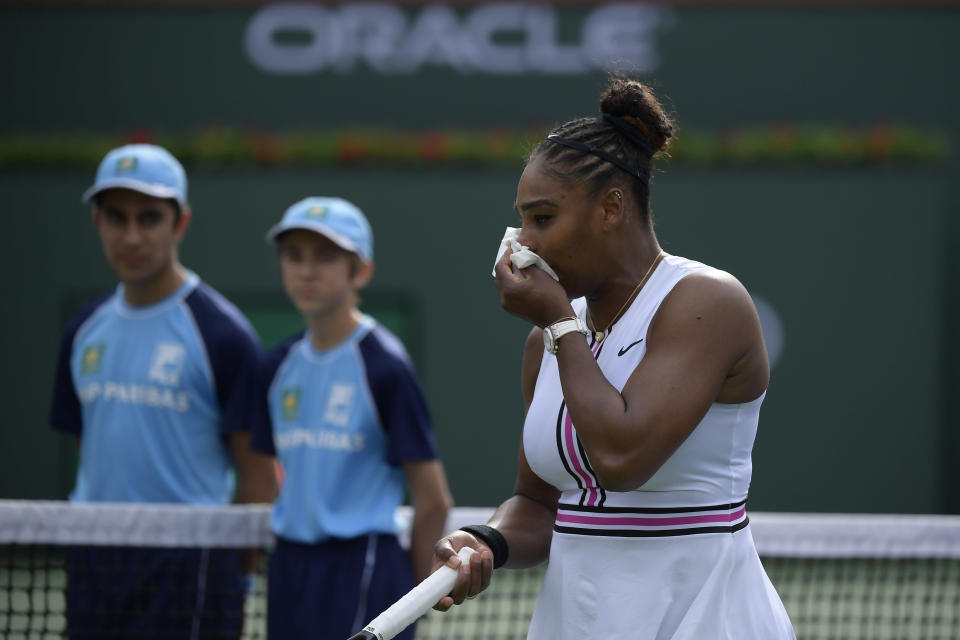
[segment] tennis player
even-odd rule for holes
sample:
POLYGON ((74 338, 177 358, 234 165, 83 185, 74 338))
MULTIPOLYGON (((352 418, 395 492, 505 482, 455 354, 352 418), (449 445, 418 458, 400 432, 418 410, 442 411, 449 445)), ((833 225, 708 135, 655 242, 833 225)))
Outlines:
MULTIPOLYGON (((80 450, 77 480, 70 499, 75 502, 131 502, 221 505, 230 502, 271 502, 277 489, 269 458, 249 450, 250 416, 258 414, 257 374, 262 358, 258 340, 240 311, 180 263, 177 251, 191 220, 184 169, 165 149, 150 145, 131 145, 111 150, 100 163, 95 182, 82 197, 92 204, 92 218, 107 259, 121 282, 116 289, 75 316, 64 330, 52 402, 52 427, 77 436, 80 450)), ((72 556, 67 592, 68 634, 71 638, 155 638, 238 637, 242 622, 243 579, 236 552, 78 548, 72 556)))
MULTIPOLYGON (((434 543, 442 533, 452 501, 442 463, 438 460, 427 406, 410 360, 401 342, 371 317, 358 311, 358 292, 368 284, 374 272, 372 231, 362 211, 345 199, 313 197, 294 203, 266 236, 269 243, 276 246, 284 289, 305 320, 307 330, 267 353, 265 383, 270 419, 254 429, 253 444, 259 451, 277 456, 285 475, 271 519, 277 542, 269 564, 268 597, 268 636, 275 639, 345 640, 430 573, 434 543), (399 545, 395 512, 409 489, 414 512, 409 554, 399 545)), ((397 638, 413 638, 413 625, 397 638)))
POLYGON ((503 308, 535 325, 527 340, 522 367, 522 388, 527 409, 514 496, 501 505, 489 522, 452 533, 438 542, 436 563, 459 564, 451 555, 464 545, 480 549, 461 569, 455 589, 435 606, 442 611, 487 587, 495 567, 526 567, 550 560, 527 637, 533 640, 580 640, 593 638, 785 640, 795 638, 791 623, 757 556, 745 507, 751 475, 751 451, 769 378, 768 360, 756 311, 745 288, 731 274, 662 251, 654 231, 650 201, 652 157, 667 148, 675 127, 647 85, 615 76, 601 97, 600 116, 576 119, 558 127, 533 151, 519 181, 516 203, 523 224, 517 241, 542 257, 558 276, 558 282, 539 268, 514 269, 509 250, 494 268, 503 308))

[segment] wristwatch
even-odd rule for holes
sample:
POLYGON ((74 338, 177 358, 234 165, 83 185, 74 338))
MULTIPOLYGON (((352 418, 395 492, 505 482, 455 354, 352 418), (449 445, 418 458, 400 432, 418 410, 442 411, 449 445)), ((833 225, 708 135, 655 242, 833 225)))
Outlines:
POLYGON ((565 318, 548 326, 543 329, 543 339, 546 350, 551 354, 556 355, 559 345, 560 338, 569 333, 574 332, 578 332, 586 336, 590 334, 583 320, 579 318, 565 318))

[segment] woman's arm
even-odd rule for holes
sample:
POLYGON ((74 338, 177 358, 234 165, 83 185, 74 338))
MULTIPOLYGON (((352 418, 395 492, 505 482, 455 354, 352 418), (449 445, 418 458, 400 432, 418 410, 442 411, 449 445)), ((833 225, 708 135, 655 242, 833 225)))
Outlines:
MULTIPOLYGON (((547 559, 560 492, 533 473, 527 461, 521 438, 518 460, 518 473, 514 489, 514 495, 500 506, 487 524, 502 532, 507 541, 509 550, 509 557, 505 566, 512 568, 520 568, 537 565, 547 559)), ((543 353, 542 331, 535 327, 528 335, 525 345, 521 375, 521 382, 525 411, 529 411, 532 402, 543 353)))
MULTIPOLYGON (((500 532, 507 542, 508 556, 505 565, 510 568, 521 568, 535 565, 545 561, 548 556, 559 495, 559 491, 534 474, 527 463, 521 440, 518 462, 518 473, 513 496, 500 505, 487 524, 500 532)), ((445 563, 451 566, 458 566, 457 551, 464 546, 470 546, 478 551, 465 566, 460 567, 460 574, 451 595, 440 600, 434 608, 444 611, 483 590, 489 585, 493 572, 493 552, 483 541, 468 532, 455 531, 439 541, 435 548, 435 566, 445 563)), ((529 333, 525 346, 521 377, 525 410, 530 409, 543 351, 542 332, 536 328, 529 333)))
POLYGON ((534 566, 546 561, 548 557, 559 496, 559 492, 553 487, 544 482, 530 470, 521 446, 518 475, 513 496, 500 505, 487 524, 501 532, 506 540, 510 552, 504 567, 511 568, 524 568, 534 566))
POLYGON ((757 398, 767 387, 769 371, 757 314, 748 293, 736 279, 720 271, 694 273, 680 281, 663 302, 645 336, 623 336, 627 343, 645 338, 647 352, 620 392, 607 381, 583 340, 564 338, 557 354, 561 382, 567 407, 602 487, 616 491, 634 490, 649 479, 693 431, 714 401, 743 402, 757 398))

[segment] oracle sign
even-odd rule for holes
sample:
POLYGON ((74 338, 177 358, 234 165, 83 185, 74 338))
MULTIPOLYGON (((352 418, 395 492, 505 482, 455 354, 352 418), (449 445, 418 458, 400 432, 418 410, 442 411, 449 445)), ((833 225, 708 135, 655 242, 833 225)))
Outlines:
POLYGON ((275 74, 308 74, 326 71, 347 74, 363 66, 382 74, 414 74, 427 67, 448 68, 466 74, 580 74, 597 70, 618 70, 642 73, 654 71, 659 64, 655 40, 657 30, 665 25, 670 14, 663 8, 641 4, 605 4, 588 9, 579 22, 579 40, 572 42, 560 42, 556 9, 548 4, 497 3, 474 5, 460 12, 450 6, 432 4, 410 13, 393 4, 359 3, 334 6, 298 3, 279 3, 262 7, 254 13, 246 28, 244 43, 249 60, 262 71, 275 74))

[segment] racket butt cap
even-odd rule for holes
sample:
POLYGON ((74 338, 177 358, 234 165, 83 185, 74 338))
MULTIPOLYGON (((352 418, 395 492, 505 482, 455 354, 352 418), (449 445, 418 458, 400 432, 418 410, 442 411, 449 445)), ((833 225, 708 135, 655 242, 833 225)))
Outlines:
POLYGON ((373 633, 364 630, 350 637, 348 640, 379 640, 379 637, 373 633))

